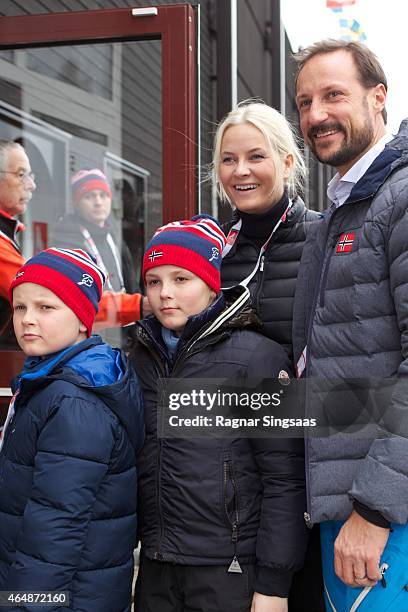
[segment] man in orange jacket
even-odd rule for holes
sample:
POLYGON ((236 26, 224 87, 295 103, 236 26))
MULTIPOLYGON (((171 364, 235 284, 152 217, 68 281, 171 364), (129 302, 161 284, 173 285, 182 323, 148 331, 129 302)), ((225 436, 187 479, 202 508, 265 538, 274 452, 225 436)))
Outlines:
POLYGON ((13 334, 9 326, 11 311, 8 299, 8 289, 17 270, 23 265, 24 261, 17 239, 18 232, 24 230, 24 225, 15 217, 24 213, 36 187, 35 180, 27 154, 21 145, 12 141, 0 140, 0 325, 1 343, 6 345, 10 348, 15 348, 13 340, 13 334))

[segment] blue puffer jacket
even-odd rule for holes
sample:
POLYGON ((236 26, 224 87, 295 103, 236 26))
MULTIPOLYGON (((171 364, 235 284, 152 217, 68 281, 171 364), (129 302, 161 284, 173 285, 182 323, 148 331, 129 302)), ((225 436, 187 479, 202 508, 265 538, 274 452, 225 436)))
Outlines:
MULTIPOLYGON (((136 454, 143 438, 143 419, 140 389, 135 374, 127 365, 123 354, 103 343, 99 336, 92 337, 45 359, 27 358, 22 375, 15 381, 13 391, 19 386, 14 417, 7 429, 0 457, 0 590, 21 591, 69 591, 71 606, 62 608, 57 605, 43 608, 50 611, 65 610, 88 612, 124 612, 130 610, 131 586, 133 571, 133 551, 136 541, 136 454)), ((8 610, 40 610, 28 605, 1 609, 8 610)))

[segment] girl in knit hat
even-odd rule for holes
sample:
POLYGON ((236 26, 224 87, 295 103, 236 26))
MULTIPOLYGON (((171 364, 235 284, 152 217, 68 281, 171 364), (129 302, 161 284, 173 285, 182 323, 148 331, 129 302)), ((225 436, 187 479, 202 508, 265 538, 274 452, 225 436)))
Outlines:
POLYGON ((31 258, 17 273, 10 287, 14 329, 19 344, 27 356, 22 372, 12 383, 13 395, 0 444, 0 591, 39 593, 56 592, 37 601, 26 594, 16 599, 11 595, 4 609, 34 610, 41 601, 52 611, 64 609, 86 612, 130 611, 133 570, 133 550, 136 538, 136 455, 143 438, 142 404, 139 385, 123 354, 103 342, 99 336, 90 336, 105 280, 105 274, 85 251, 50 248, 31 258))
MULTIPOLYGON (((135 597, 135 612, 282 612, 287 609, 287 592, 294 573, 302 566, 307 536, 303 515, 305 505, 303 443, 301 439, 260 438, 192 436, 174 438, 158 436, 158 407, 163 400, 162 379, 228 379, 238 381, 284 377, 289 380, 290 364, 284 349, 257 331, 257 323, 248 306, 249 291, 241 285, 224 293, 220 287, 220 266, 225 237, 216 220, 204 214, 189 220, 171 223, 159 229, 148 244, 143 261, 143 276, 153 315, 137 324, 137 340, 130 357, 139 377, 144 395, 146 440, 139 457, 139 535, 142 547, 135 597)), ((191 406, 191 418, 198 414, 191 406)))

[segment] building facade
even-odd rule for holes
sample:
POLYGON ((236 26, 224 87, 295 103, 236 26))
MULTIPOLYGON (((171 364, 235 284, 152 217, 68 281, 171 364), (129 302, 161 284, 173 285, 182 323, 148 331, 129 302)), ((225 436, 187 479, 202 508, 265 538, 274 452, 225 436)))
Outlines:
MULTIPOLYGON (((297 119, 293 93, 293 67, 288 40, 281 22, 279 0, 193 0, 189 3, 161 0, 154 3, 136 0, 5 0, 0 7, 0 138, 18 141, 26 147, 36 179, 37 187, 23 220, 27 228, 21 239, 23 255, 27 257, 53 244, 54 230, 59 220, 74 211, 70 190, 70 176, 82 168, 100 168, 108 177, 112 190, 112 210, 108 221, 119 252, 127 247, 138 272, 145 244, 156 227, 169 220, 202 211, 215 214, 222 220, 229 218, 230 210, 220 206, 207 178, 216 124, 236 102, 253 97, 259 98, 281 110, 296 125, 297 119)), ((3 346, 0 338, 0 392, 7 399, 9 378, 20 369, 21 355, 3 346)), ((311 185, 305 196, 311 208, 322 209, 325 205, 326 171, 319 165, 311 165, 311 185)), ((121 344, 124 334, 116 331, 107 336, 112 343, 121 344)))

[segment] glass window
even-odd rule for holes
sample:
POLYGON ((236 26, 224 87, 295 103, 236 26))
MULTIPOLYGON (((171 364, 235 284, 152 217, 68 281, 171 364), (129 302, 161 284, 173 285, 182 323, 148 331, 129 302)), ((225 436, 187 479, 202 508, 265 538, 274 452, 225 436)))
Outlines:
POLYGON ((58 80, 107 99, 112 99, 112 72, 113 66, 112 55, 113 49, 111 44, 99 44, 97 45, 79 45, 75 47, 58 47, 53 49, 45 48, 31 50, 26 52, 26 61, 27 69, 53 79, 58 80))
MULTIPOLYGON (((107 289, 115 298, 105 295, 103 312, 107 315, 99 320, 94 329, 115 346, 125 346, 132 329, 123 325, 138 318, 138 313, 130 309, 135 302, 134 294, 140 292, 140 270, 145 243, 157 227, 162 224, 162 157, 161 44, 158 40, 120 43, 64 46, 14 51, 16 60, 11 78, 8 51, 0 51, 0 78, 13 84, 19 95, 0 97, 0 139, 19 142, 26 150, 36 184, 11 173, 13 169, 6 164, 0 177, 0 183, 7 181, 31 194, 25 213, 19 217, 26 229, 17 235, 21 250, 21 261, 42 249, 51 246, 83 248, 92 254, 108 273, 107 289)), ((4 293, 0 300, 0 351, 16 347, 9 322, 10 310, 4 293)), ((3 217, 4 225, 0 230, 10 228, 10 221, 3 217)), ((8 248, 15 248, 9 235, 8 248)))

